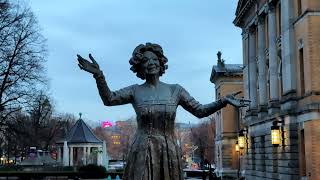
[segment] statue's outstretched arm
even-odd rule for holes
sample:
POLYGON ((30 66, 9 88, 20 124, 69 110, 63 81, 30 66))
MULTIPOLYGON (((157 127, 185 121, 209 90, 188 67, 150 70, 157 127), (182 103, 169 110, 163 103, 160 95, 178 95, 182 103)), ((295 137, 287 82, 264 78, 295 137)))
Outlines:
POLYGON ((241 91, 235 93, 229 94, 223 97, 217 101, 207 104, 203 105, 201 104, 197 101, 182 87, 178 85, 179 90, 180 89, 178 98, 179 102, 178 104, 182 106, 183 108, 197 117, 200 118, 206 117, 221 109, 227 105, 228 104, 229 104, 235 107, 244 107, 249 105, 250 101, 250 100, 236 98, 236 94, 237 95, 241 93, 241 91))
POLYGON ((180 86, 179 99, 179 105, 180 105, 186 110, 195 116, 199 118, 207 117, 227 105, 227 102, 223 99, 219 99, 218 101, 210 103, 211 104, 204 104, 206 105, 201 104, 192 97, 184 88, 180 86))
POLYGON ((219 99, 218 101, 203 105, 204 104, 201 104, 197 101, 182 87, 178 85, 180 89, 179 96, 179 102, 178 104, 180 105, 186 110, 195 116, 199 118, 207 117, 208 116, 221 109, 227 105, 227 101, 224 99, 219 99))
POLYGON ((134 86, 134 85, 121 89, 117 91, 111 91, 108 86, 105 79, 104 75, 102 73, 98 75, 94 75, 94 77, 96 80, 97 87, 101 98, 104 104, 104 105, 109 106, 119 105, 131 103, 133 102, 134 86))
POLYGON ((131 86, 112 92, 107 85, 106 81, 102 72, 100 69, 98 64, 93 57, 89 53, 89 57, 91 61, 91 62, 88 60, 83 58, 79 55, 77 55, 77 61, 78 59, 80 69, 81 69, 92 74, 96 80, 96 82, 99 92, 101 98, 104 104, 104 105, 108 106, 119 105, 130 103, 132 103, 133 99, 133 96, 134 86, 131 86))

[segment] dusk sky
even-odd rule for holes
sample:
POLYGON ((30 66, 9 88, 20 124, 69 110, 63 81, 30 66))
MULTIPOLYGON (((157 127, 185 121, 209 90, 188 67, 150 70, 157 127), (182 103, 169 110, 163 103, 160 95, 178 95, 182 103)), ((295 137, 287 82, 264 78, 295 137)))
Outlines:
MULTIPOLYGON (((195 99, 204 104, 214 101, 214 85, 210 81, 212 66, 216 65, 217 51, 222 51, 222 56, 226 63, 242 64, 241 30, 232 24, 238 0, 121 0, 56 0, 52 1, 36 0, 30 0, 29 3, 39 22, 43 35, 47 38, 48 54, 46 67, 50 81, 50 95, 54 98, 54 103, 58 112, 72 113, 78 117, 78 113, 82 112, 84 120, 95 122, 125 120, 136 115, 131 105, 108 107, 104 106, 99 96, 94 79, 91 75, 79 69, 76 59, 76 53, 88 59, 88 54, 91 53, 98 63, 106 78, 109 87, 114 90, 134 84, 140 84, 144 82, 136 77, 130 69, 129 60, 134 48, 141 43, 151 42, 161 45, 168 60, 168 71, 160 78, 163 82, 182 85, 195 99)), ((180 107, 177 112, 177 122, 196 123, 198 119, 180 107)))

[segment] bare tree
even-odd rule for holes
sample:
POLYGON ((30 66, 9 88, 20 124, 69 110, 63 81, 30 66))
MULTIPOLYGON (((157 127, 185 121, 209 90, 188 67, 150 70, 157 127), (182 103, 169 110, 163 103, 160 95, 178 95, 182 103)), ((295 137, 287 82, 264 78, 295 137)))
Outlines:
POLYGON ((2 152, 6 152, 8 158, 11 154, 12 155, 25 157, 27 149, 31 146, 34 146, 40 149, 49 150, 55 150, 50 147, 55 144, 56 141, 62 139, 65 135, 71 128, 75 121, 75 117, 70 114, 65 114, 53 115, 54 109, 53 109, 48 97, 42 94, 34 98, 34 102, 29 103, 33 105, 28 112, 22 110, 12 113, 8 120, 5 131, 2 132, 2 143, 0 143, 0 149, 2 152))
POLYGON ((37 90, 39 86, 39 82, 45 84, 44 68, 43 65, 45 61, 46 48, 45 43, 45 38, 40 33, 36 18, 28 6, 24 5, 21 3, 14 3, 8 0, 0 0, 0 125, 4 126, 8 117, 14 112, 18 111, 26 105, 28 97, 32 96, 37 90))
POLYGON ((200 162, 201 166, 208 163, 213 163, 214 157, 215 137, 215 125, 214 120, 211 116, 210 118, 203 122, 198 125, 198 126, 191 128, 192 140, 194 145, 198 146, 197 152, 200 158, 200 162))

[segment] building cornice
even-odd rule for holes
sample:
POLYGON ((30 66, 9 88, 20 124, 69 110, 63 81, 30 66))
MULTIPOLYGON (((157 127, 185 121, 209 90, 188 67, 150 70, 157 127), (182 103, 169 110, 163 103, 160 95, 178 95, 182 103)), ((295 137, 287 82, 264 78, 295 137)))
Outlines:
MULTIPOLYGON (((241 8, 242 7, 237 7, 237 10, 236 17, 233 22, 235 26, 241 27, 241 22, 243 21, 241 21, 243 17, 254 4, 255 4, 256 0, 247 0, 247 1, 243 7, 241 8)), ((237 5, 239 6, 243 6, 241 5, 245 2, 242 0, 241 1, 243 2, 239 4, 237 5)))
POLYGON ((298 17, 297 18, 293 23, 295 25, 301 21, 308 16, 320 16, 320 12, 319 10, 315 10, 307 9, 305 12, 298 17))
POLYGON ((223 72, 218 74, 214 72, 211 74, 210 81, 211 82, 215 84, 216 83, 218 79, 227 78, 229 77, 234 78, 240 77, 241 78, 243 77, 243 73, 241 72, 237 73, 223 72))
MULTIPOLYGON (((252 7, 254 5, 257 3, 257 0, 247 0, 247 1, 243 7, 243 5, 245 0, 240 0, 243 2, 239 3, 238 2, 238 6, 236 12, 236 17, 233 22, 235 26, 237 26, 243 28, 243 24, 240 24, 244 21, 242 21, 246 14, 252 7)), ((276 2, 279 2, 276 0, 267 0, 267 2, 257 10, 256 11, 257 16, 263 16, 267 14, 269 9, 275 6, 276 2)), ((256 21, 256 18, 254 18, 253 21, 256 21)), ((248 24, 252 24, 252 21, 251 23, 248 24)))

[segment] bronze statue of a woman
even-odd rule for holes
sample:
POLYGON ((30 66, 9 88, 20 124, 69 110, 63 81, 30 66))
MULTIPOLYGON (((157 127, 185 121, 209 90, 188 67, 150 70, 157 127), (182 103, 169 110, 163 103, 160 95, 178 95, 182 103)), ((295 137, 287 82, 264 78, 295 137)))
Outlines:
POLYGON ((105 78, 98 64, 90 54, 89 55, 91 62, 77 55, 80 68, 92 74, 96 81, 100 96, 105 106, 111 106, 131 103, 135 110, 138 127, 130 151, 124 173, 123 180, 183 180, 183 173, 181 163, 181 157, 174 132, 176 111, 179 104, 183 108, 199 118, 205 117, 210 115, 229 104, 238 107, 247 106, 249 101, 235 98, 235 94, 228 95, 217 101, 209 104, 203 105, 194 99, 184 88, 177 84, 166 84, 158 79, 162 76, 167 68, 167 60, 160 45, 149 43, 144 44, 146 45, 141 44, 134 49, 132 56, 129 62, 132 67, 130 68, 137 76, 146 82, 140 85, 136 84, 116 91, 111 91, 107 85, 105 78))

